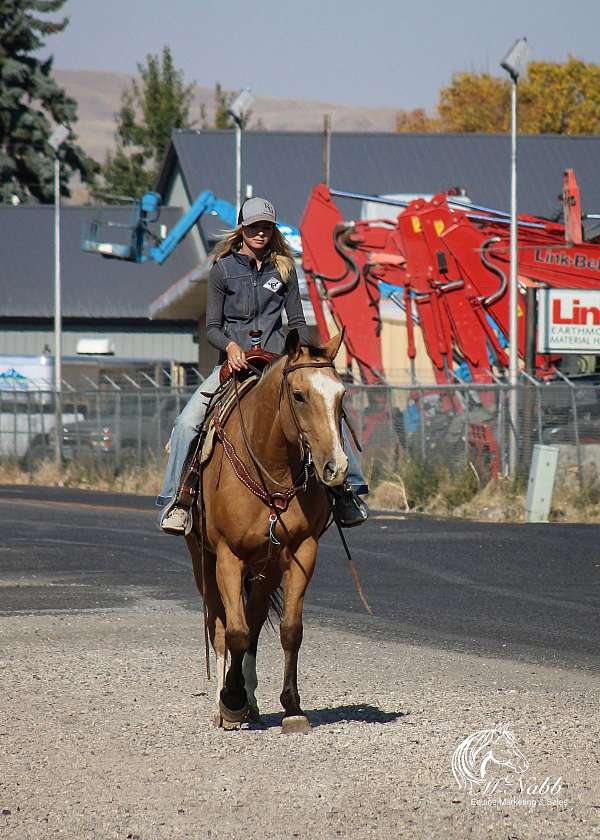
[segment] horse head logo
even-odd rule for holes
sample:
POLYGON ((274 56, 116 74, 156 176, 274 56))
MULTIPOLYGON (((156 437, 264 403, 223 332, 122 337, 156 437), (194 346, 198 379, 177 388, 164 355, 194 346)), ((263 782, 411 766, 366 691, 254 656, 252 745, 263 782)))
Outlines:
POLYGON ((524 773, 530 764, 517 746, 516 739, 513 733, 505 726, 499 726, 493 729, 486 729, 475 732, 465 739, 455 750, 452 760, 452 771, 460 789, 471 791, 475 785, 480 786, 489 780, 494 774, 495 767, 503 767, 516 773, 524 773))

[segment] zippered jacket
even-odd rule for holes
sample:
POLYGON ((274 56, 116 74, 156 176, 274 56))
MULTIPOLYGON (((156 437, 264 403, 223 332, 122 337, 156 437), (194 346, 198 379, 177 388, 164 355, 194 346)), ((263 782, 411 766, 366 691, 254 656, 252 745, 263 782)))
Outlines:
POLYGON ((225 348, 232 339, 245 351, 251 347, 250 330, 262 330, 261 347, 278 355, 283 352, 285 340, 282 322, 282 312, 285 307, 289 327, 298 329, 301 342, 308 343, 308 332, 300 298, 296 271, 292 268, 286 282, 282 281, 276 266, 269 261, 258 268, 255 260, 241 254, 233 252, 218 260, 211 269, 208 280, 208 293, 206 315, 206 332, 209 343, 221 351, 221 361, 226 358, 225 348))

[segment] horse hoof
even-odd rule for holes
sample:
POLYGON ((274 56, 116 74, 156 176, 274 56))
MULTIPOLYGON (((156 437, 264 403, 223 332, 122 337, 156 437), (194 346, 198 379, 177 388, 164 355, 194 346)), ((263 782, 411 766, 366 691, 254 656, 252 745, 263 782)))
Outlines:
POLYGON ((249 708, 247 704, 236 710, 229 709, 220 699, 219 704, 219 708, 221 719, 221 724, 224 729, 229 730, 239 729, 242 723, 247 719, 249 708))
POLYGON ((246 722, 257 724, 262 724, 262 719, 261 719, 258 707, 249 706, 247 715, 246 722))
POLYGON ((311 728, 308 718, 304 715, 289 715, 291 716, 284 717, 282 721, 282 734, 308 733, 311 728))
POLYGON ((212 722, 214 727, 218 729, 222 727, 223 723, 223 719, 221 714, 219 710, 213 715, 212 722))
POLYGON ((224 731, 239 731, 242 726, 242 722, 238 721, 229 721, 223 718, 221 726, 224 731))

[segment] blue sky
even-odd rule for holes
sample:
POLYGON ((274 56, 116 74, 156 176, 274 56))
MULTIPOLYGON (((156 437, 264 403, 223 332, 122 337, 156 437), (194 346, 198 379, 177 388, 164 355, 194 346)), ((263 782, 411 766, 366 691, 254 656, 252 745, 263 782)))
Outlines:
POLYGON ((148 53, 157 53, 167 43, 187 81, 212 86, 219 79, 228 90, 248 85, 259 95, 311 99, 358 105, 431 108, 437 100, 437 92, 457 70, 499 72, 498 63, 516 38, 526 35, 532 47, 532 59, 562 61, 570 54, 600 64, 600 0, 495 0, 429 0, 423 3, 416 0, 297 0, 168 0, 68 0, 63 10, 71 19, 65 33, 48 38, 47 50, 55 56, 55 67, 71 69, 97 69, 131 73, 148 53))

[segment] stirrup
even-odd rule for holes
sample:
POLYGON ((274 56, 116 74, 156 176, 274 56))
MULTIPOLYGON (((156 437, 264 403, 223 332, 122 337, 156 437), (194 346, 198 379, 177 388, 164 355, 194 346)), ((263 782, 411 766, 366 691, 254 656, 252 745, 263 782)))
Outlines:
POLYGON ((192 531, 193 525, 193 516, 192 509, 185 505, 176 497, 172 502, 168 504, 164 510, 162 511, 159 524, 162 531, 169 534, 179 536, 187 536, 192 531), (170 513, 176 507, 186 512, 187 516, 185 526, 183 530, 170 528, 164 524, 164 520, 170 513))
POLYGON ((340 527, 345 528, 355 527, 364 523, 368 518, 368 511, 367 507, 354 490, 346 485, 341 487, 330 490, 333 518, 340 527))

